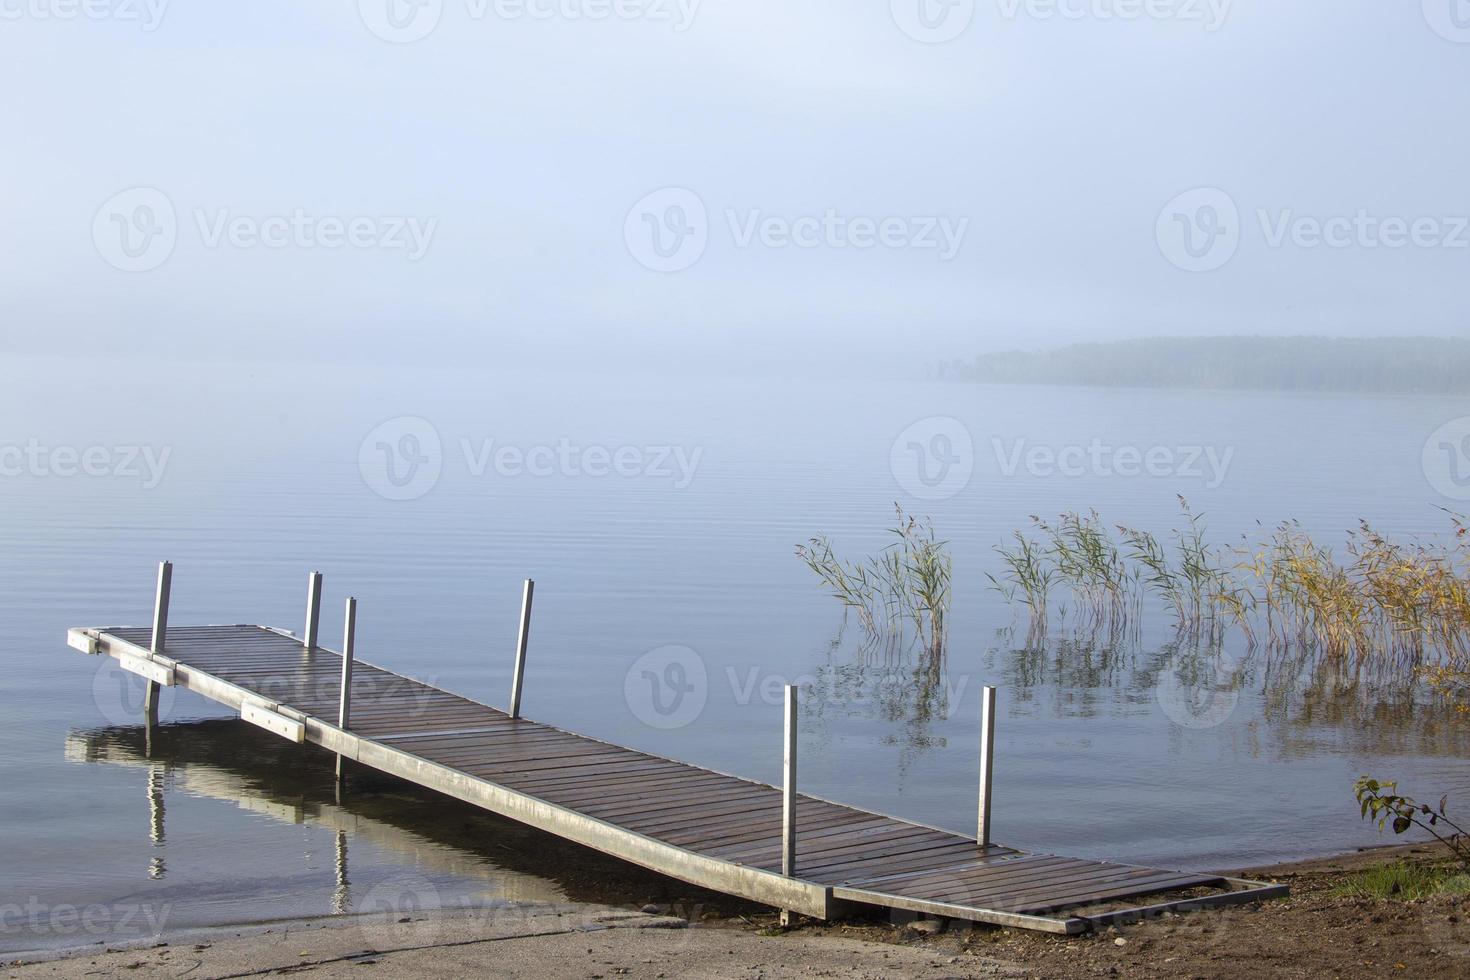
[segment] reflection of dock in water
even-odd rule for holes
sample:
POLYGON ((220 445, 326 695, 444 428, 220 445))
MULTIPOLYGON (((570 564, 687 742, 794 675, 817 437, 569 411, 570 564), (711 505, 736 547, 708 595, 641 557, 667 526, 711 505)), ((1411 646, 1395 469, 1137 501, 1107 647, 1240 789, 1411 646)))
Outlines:
MULTIPOLYGON (((361 842, 393 855, 428 877, 450 877, 474 883, 477 899, 484 902, 559 903, 568 900, 562 889, 542 875, 515 869, 476 851, 470 844, 433 836, 433 830, 407 829, 387 817, 399 815, 376 796, 333 798, 337 792, 330 775, 313 767, 303 772, 298 752, 287 742, 250 732, 243 747, 238 724, 219 720, 151 727, 113 728, 70 732, 66 738, 65 755, 69 761, 146 769, 150 843, 161 850, 166 842, 164 791, 169 789, 230 803, 245 811, 293 825, 309 825, 334 833, 337 888, 333 903, 335 912, 352 911, 348 888, 348 853, 352 842, 361 842), (369 808, 390 811, 381 815, 366 812, 369 808)), ((423 805, 445 807, 445 800, 414 801, 415 811, 401 815, 423 828, 423 805)), ((150 861, 150 877, 164 877, 164 856, 160 850, 150 861)), ((506 827, 519 832, 516 824, 506 822, 506 827)))

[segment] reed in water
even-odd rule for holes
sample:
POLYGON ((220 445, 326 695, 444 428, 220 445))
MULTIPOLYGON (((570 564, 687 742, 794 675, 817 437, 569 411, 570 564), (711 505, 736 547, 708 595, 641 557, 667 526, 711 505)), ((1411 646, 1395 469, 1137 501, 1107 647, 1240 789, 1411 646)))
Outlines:
POLYGON ((946 542, 938 539, 930 519, 906 514, 901 506, 895 503, 896 523, 889 531, 896 540, 875 555, 854 561, 838 558, 827 535, 819 535, 795 547, 796 555, 812 569, 838 600, 855 613, 870 643, 897 643, 907 636, 915 636, 930 653, 942 653, 946 634, 946 618, 950 600, 952 561, 946 542))
POLYGON ((1108 531, 1097 514, 1067 513, 1054 523, 1033 517, 1034 536, 1015 532, 1015 544, 996 547, 1005 571, 991 578, 993 587, 1029 610, 1033 630, 1045 631, 1049 607, 1061 590, 1083 611, 1083 625, 1112 627, 1140 614, 1144 595, 1157 598, 1173 617, 1178 632, 1219 642, 1230 628, 1238 628, 1248 647, 1260 645, 1309 652, 1343 664, 1410 667, 1441 693, 1470 710, 1470 544, 1464 519, 1450 514, 1453 533, 1450 542, 1394 541, 1365 522, 1349 532, 1341 556, 1312 538, 1296 521, 1282 523, 1259 540, 1226 547, 1209 543, 1201 520, 1181 497, 1182 523, 1164 542, 1150 532, 1120 525, 1108 531))

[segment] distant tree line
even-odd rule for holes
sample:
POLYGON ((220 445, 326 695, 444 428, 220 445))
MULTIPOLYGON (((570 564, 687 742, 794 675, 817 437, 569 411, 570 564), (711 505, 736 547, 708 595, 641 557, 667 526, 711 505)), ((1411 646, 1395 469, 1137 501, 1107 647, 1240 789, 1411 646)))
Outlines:
POLYGON ((1470 340, 1431 338, 1211 337, 1207 338, 1164 338, 1080 344, 1043 352, 1002 352, 983 355, 970 362, 954 362, 944 365, 940 375, 971 382, 1214 389, 1299 390, 1390 393, 1470 394, 1470 340))

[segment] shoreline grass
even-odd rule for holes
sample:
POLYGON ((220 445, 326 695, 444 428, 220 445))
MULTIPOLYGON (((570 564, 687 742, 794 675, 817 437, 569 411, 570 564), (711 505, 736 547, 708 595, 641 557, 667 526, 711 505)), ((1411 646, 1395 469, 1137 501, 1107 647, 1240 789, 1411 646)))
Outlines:
POLYGON ((1370 868, 1356 873, 1332 889, 1329 893, 1332 897, 1410 900, 1423 899, 1443 895, 1461 896, 1470 895, 1470 875, 1457 868, 1399 861, 1393 864, 1370 868))

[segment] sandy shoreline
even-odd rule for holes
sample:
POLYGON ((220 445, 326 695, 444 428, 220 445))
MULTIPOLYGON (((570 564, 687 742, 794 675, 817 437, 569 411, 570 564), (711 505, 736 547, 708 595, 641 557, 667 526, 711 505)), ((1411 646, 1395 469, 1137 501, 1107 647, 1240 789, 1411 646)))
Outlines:
POLYGON ((1427 846, 1373 848, 1335 857, 1243 871, 1292 885, 1294 895, 1287 901, 1168 917, 1080 938, 1064 938, 956 923, 914 923, 886 914, 832 924, 809 923, 785 933, 774 928, 774 915, 759 906, 722 911, 693 923, 679 914, 586 903, 536 904, 391 915, 371 914, 182 931, 126 948, 97 946, 27 958, 4 957, 4 977, 92 977, 117 973, 148 977, 242 977, 284 972, 361 977, 370 969, 424 976, 615 977, 845 976, 988 977, 1152 976, 1319 975, 1389 972, 1418 977, 1463 976, 1470 972, 1470 912, 1461 898, 1399 903, 1332 896, 1333 886, 1354 871, 1402 859, 1422 860, 1434 854, 1427 846))
POLYGON ((323 977, 364 976, 366 967, 424 977, 499 976, 540 977, 730 977, 756 968, 767 976, 811 976, 815 972, 841 976, 953 975, 953 966, 926 950, 840 936, 763 934, 757 930, 691 926, 683 919, 605 907, 526 906, 521 908, 425 914, 407 922, 316 920, 210 939, 200 936, 116 952, 87 953, 5 969, 7 977, 78 977, 117 973, 145 977, 249 977, 281 972, 307 972, 323 977))

